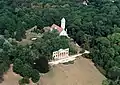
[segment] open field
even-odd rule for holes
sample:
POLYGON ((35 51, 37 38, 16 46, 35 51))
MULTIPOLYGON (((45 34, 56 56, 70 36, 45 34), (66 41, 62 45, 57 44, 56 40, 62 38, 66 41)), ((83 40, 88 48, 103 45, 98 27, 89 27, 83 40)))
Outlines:
POLYGON ((60 64, 54 67, 50 72, 46 74, 42 77, 41 78, 41 84, 39 85, 101 85, 103 79, 104 81, 105 77, 99 72, 91 61, 85 58, 80 57, 82 58, 75 60, 75 63, 74 64, 70 64, 66 65, 60 64))
MULTIPOLYGON (((53 67, 55 68, 51 69, 52 70, 48 73, 47 73, 41 77, 40 84, 38 85, 101 85, 103 79, 104 81, 105 77, 99 72, 91 61, 85 58, 80 57, 82 58, 75 60, 74 64, 70 64, 66 65, 60 64, 53 67)), ((9 71, 4 77, 4 79, 3 83, 0 84, 1 85, 18 85, 18 81, 20 78, 20 76, 16 75, 16 76, 12 73, 14 72, 9 71)))
POLYGON ((16 75, 13 71, 12 73, 12 69, 8 69, 10 70, 4 75, 4 80, 1 84, 0 82, 0 85, 20 85, 18 83, 19 79, 20 79, 22 78, 18 75, 16 75))

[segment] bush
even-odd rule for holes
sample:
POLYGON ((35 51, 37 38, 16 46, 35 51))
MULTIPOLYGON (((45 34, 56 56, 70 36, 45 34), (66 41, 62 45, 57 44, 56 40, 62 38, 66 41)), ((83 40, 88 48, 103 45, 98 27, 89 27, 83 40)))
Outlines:
POLYGON ((0 38, 0 47, 2 47, 2 46, 5 41, 3 37, 1 35, 0 38))
POLYGON ((32 67, 31 67, 27 64, 23 64, 23 63, 20 59, 16 59, 13 66, 13 71, 18 74, 20 74, 22 77, 26 77, 30 78, 31 77, 32 69, 33 71, 32 67))
POLYGON ((28 84, 30 83, 29 78, 23 78, 19 80, 19 85, 23 85, 28 84))
POLYGON ((13 66, 13 70, 15 73, 20 74, 21 73, 23 69, 22 70, 23 66, 23 62, 19 59, 15 59, 13 66))
POLYGON ((35 83, 37 83, 39 81, 40 77, 39 71, 38 71, 34 69, 32 72, 32 74, 31 78, 32 76, 31 80, 35 83))
POLYGON ((102 85, 110 85, 110 80, 106 79, 107 80, 103 80, 102 85))
POLYGON ((20 74, 24 77, 26 77, 30 78, 32 74, 31 74, 33 69, 27 64, 26 63, 23 67, 23 69, 21 73, 23 74, 20 74))
POLYGON ((90 59, 90 58, 89 54, 83 54, 82 56, 86 58, 90 59))
POLYGON ((109 69, 108 73, 108 77, 110 77, 110 78, 115 80, 116 79, 119 77, 120 77, 120 68, 116 66, 113 66, 113 67, 109 69))

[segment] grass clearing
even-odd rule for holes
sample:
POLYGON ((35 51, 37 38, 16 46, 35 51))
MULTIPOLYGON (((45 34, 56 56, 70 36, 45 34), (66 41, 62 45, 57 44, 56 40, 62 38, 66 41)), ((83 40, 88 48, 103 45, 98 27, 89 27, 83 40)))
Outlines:
MULTIPOLYGON (((39 83, 39 85, 102 85, 102 81, 106 79, 105 78, 94 65, 94 64, 91 60, 81 57, 79 58, 77 58, 74 62, 74 64, 67 64, 69 65, 60 64, 55 66, 47 73, 41 76, 39 83)), ((4 80, 0 85, 18 85, 18 80, 22 78, 18 75, 16 75, 11 71, 8 72, 8 73, 4 75, 4 80)))

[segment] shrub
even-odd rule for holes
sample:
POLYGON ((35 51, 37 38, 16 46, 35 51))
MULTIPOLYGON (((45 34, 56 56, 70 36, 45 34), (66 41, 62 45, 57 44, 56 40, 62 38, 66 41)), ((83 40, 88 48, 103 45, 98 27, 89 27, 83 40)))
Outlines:
POLYGON ((22 70, 23 66, 23 62, 19 59, 15 59, 13 67, 13 71, 17 73, 18 74, 20 74, 21 73, 23 69, 22 70))
POLYGON ((31 74, 33 69, 27 64, 26 63, 23 67, 23 69, 21 73, 23 74, 20 74, 24 77, 26 77, 30 78, 32 74, 31 74))
POLYGON ((37 83, 39 81, 40 77, 39 71, 38 71, 34 69, 32 72, 31 80, 35 83, 37 83))
POLYGON ((90 59, 89 54, 86 54, 86 53, 82 55, 84 57, 90 59))
POLYGON ((29 78, 23 77, 25 78, 20 79, 19 81, 19 85, 23 85, 28 84, 30 83, 29 78))

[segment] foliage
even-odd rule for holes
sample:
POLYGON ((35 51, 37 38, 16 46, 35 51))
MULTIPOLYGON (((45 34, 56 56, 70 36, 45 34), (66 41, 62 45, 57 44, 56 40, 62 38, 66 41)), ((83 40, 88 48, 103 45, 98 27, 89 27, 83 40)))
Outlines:
MULTIPOLYGON (((119 53, 120 55, 119 49, 120 45, 119 44, 119 39, 120 41, 119 37, 120 37, 119 35, 120 33, 115 33, 111 35, 109 35, 106 37, 101 37, 97 38, 95 42, 95 46, 92 48, 95 50, 91 51, 92 57, 95 63, 97 63, 97 64, 105 69, 107 74, 106 74, 108 78, 112 79, 113 80, 112 83, 113 85, 117 85, 118 84, 113 84, 120 76, 119 73, 120 75, 119 70, 120 72, 120 67, 119 62, 120 64, 119 59, 119 53)), ((107 84, 110 85, 111 85, 111 84, 107 84)))
POLYGON ((33 67, 28 66, 30 65, 24 64, 24 66, 22 68, 22 74, 20 74, 24 77, 26 77, 30 78, 32 74, 31 74, 33 69, 31 68, 33 67))
POLYGON ((4 38, 2 37, 0 37, 0 47, 2 47, 4 42, 5 42, 4 38))
POLYGON ((5 37, 0 37, 0 45, 1 43, 0 48, 0 73, 2 73, 7 72, 10 66, 10 62, 12 61, 9 60, 8 51, 10 46, 8 45, 11 44, 6 42, 6 39, 3 38, 5 37))
MULTIPOLYGON (((67 21, 66 26, 67 27, 69 36, 73 38, 76 42, 84 48, 91 51, 90 57, 91 57, 95 64, 96 64, 102 67, 102 68, 106 70, 106 77, 111 78, 112 78, 110 85, 117 85, 116 80, 116 79, 120 76, 115 74, 119 72, 120 64, 119 60, 120 50, 120 0, 114 0, 114 2, 110 0, 89 0, 88 6, 81 5, 80 1, 78 0, 15 0, 0 0, 0 34, 4 35, 6 39, 7 38, 12 37, 12 38, 16 38, 16 40, 21 41, 23 37, 24 39, 25 37, 25 30, 37 25, 41 31, 44 26, 50 26, 54 23, 60 25, 60 24, 59 20, 63 17, 65 17, 67 21)), ((0 37, 0 71, 5 72, 9 67, 10 62, 14 62, 15 66, 14 65, 14 70, 19 73, 21 70, 19 63, 21 63, 25 65, 24 69, 25 68, 29 68, 29 65, 31 67, 36 59, 41 59, 39 58, 44 57, 50 60, 51 58, 52 52, 57 50, 61 48, 66 48, 71 47, 67 44, 70 41, 61 37, 55 37, 58 35, 54 33, 47 33, 41 38, 43 39, 38 39, 32 46, 32 48, 19 46, 16 45, 11 47, 8 43, 4 43, 5 39, 0 37), (58 48, 55 47, 57 46, 58 48)), ((75 52, 73 48, 70 48, 70 51, 75 52)), ((24 71, 26 72, 24 75, 28 72, 24 71)))
POLYGON ((35 49, 37 49, 41 55, 39 56, 44 57, 45 57, 49 60, 53 59, 52 58, 52 54, 55 50, 56 51, 60 49, 63 49, 70 48, 70 52, 75 53, 76 52, 74 48, 71 47, 69 43, 70 43, 70 40, 68 38, 64 37, 62 37, 58 36, 58 33, 53 31, 54 32, 49 32, 44 34, 43 37, 34 42, 32 47, 35 49))
POLYGON ((23 85, 28 84, 30 83, 29 78, 25 78, 25 77, 19 80, 19 85, 23 85))
POLYGON ((23 69, 23 62, 19 59, 15 59, 13 67, 13 71, 17 73, 18 74, 23 74, 21 72, 23 71, 22 67, 23 69))
POLYGON ((114 66, 111 68, 110 69, 108 73, 108 75, 110 78, 117 79, 118 76, 119 78, 120 74, 120 68, 116 66, 114 66))
POLYGON ((110 80, 106 80, 108 79, 104 80, 103 79, 102 85, 110 85, 110 80))
POLYGON ((114 81, 113 81, 109 79, 105 79, 107 80, 103 80, 102 85, 119 85, 120 84, 120 80, 118 79, 114 81))
POLYGON ((33 62, 36 62, 33 64, 33 68, 37 69, 40 73, 47 73, 49 70, 48 60, 44 57, 39 58, 41 59, 37 59, 33 62))
POLYGON ((34 69, 32 72, 32 76, 31 77, 33 82, 36 83, 39 81, 40 77, 39 71, 38 71, 34 69))
POLYGON ((38 71, 34 69, 30 66, 28 64, 24 64, 20 59, 16 59, 14 63, 13 70, 15 72, 19 74, 23 77, 24 77, 21 81, 20 79, 20 83, 25 84, 23 83, 29 82, 27 81, 25 82, 26 78, 28 78, 26 79, 32 78, 33 82, 35 82, 36 83, 39 79, 40 78, 39 71, 38 71))

